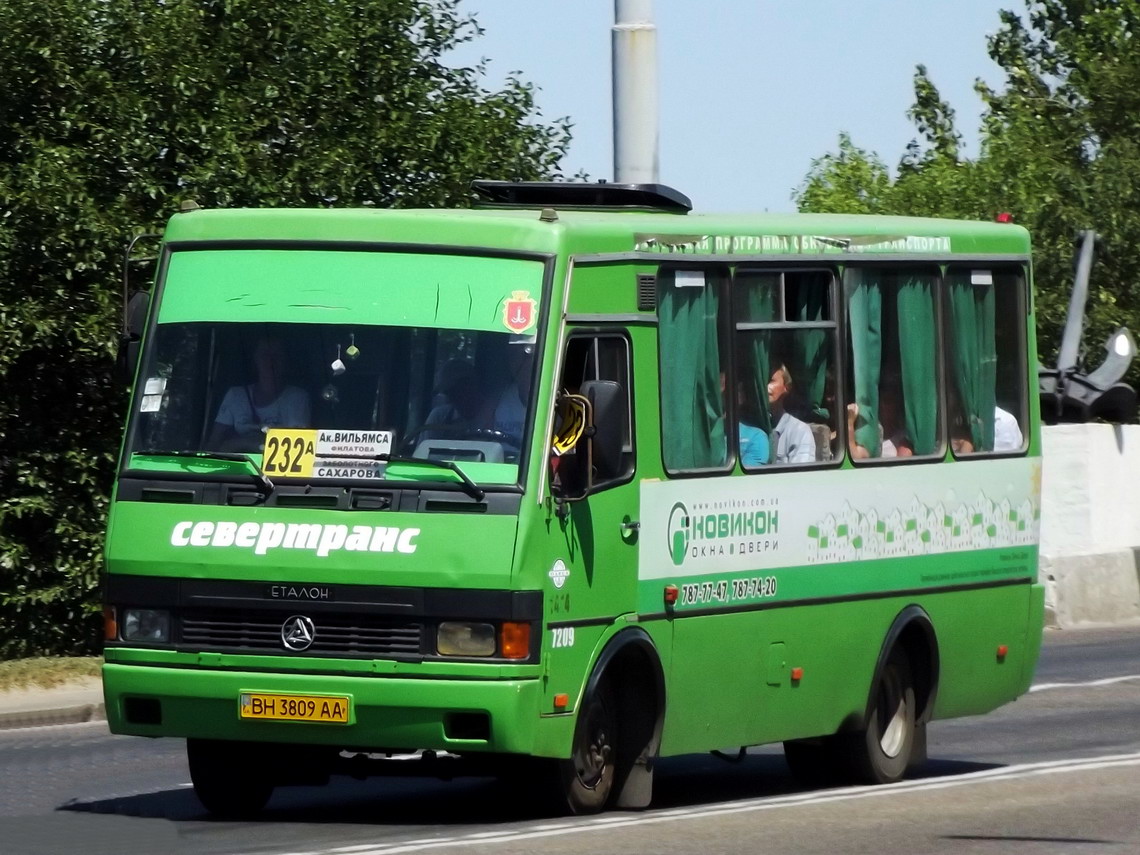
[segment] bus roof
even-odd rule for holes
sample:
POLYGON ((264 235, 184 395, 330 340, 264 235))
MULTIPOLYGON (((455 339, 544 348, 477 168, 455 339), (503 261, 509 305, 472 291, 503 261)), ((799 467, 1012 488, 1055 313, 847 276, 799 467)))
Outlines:
POLYGON ((479 209, 202 209, 172 216, 165 235, 167 242, 318 242, 385 243, 544 253, 601 254, 639 251, 673 255, 794 255, 817 256, 853 253, 935 255, 1028 255, 1030 246, 1028 230, 1014 224, 895 216, 829 214, 677 214, 637 211, 569 210, 536 207, 479 209))

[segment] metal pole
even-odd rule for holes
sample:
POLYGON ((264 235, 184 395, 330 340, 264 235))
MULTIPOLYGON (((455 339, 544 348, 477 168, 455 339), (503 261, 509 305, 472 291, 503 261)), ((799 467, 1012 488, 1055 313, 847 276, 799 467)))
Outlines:
POLYGON ((1094 230, 1084 230, 1082 234, 1082 243, 1078 260, 1077 268, 1057 363, 1057 367, 1061 376, 1075 368, 1077 364, 1089 287, 1089 282, 1096 235, 1094 230))
POLYGON ((618 183, 658 183, 658 98, 656 29, 653 19, 652 0, 614 0, 615 20, 612 33, 614 167, 614 180, 618 183))

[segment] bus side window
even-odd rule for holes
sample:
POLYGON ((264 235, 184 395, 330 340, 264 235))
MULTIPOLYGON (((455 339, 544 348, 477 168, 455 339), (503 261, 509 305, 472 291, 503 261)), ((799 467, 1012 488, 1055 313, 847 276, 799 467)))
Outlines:
POLYGON ((662 454, 666 472, 727 471, 730 464, 724 379, 727 366, 727 303, 725 291, 729 270, 724 266, 680 267, 665 265, 659 269, 657 280, 658 306, 658 336, 662 454))
POLYGON ((1026 449, 1026 386, 1024 345, 1026 316, 1024 301, 1024 280, 1019 270, 972 267, 952 267, 947 274, 945 313, 951 444, 955 455, 982 453, 1017 453, 1026 449))
POLYGON ((831 461, 835 455, 838 421, 835 384, 836 366, 836 325, 833 315, 834 276, 830 270, 805 270, 737 269, 733 286, 735 335, 734 400, 741 467, 747 470, 774 464, 803 465, 831 461))
POLYGON ((845 407, 847 450, 853 461, 938 456, 944 449, 940 416, 941 401, 938 362, 937 295, 939 276, 936 268, 850 266, 845 273, 849 334, 848 400, 845 407))

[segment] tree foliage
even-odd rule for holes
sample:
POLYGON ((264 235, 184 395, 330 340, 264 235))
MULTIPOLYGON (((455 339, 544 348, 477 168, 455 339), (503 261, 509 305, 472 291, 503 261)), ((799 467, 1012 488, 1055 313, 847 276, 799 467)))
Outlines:
POLYGON ((481 34, 476 22, 457 11, 457 0, 5 0, 0 6, 0 65, 6 72, 0 95, 0 414, 0 657, 90 650, 97 642, 95 610, 103 526, 125 400, 112 369, 121 306, 120 259, 131 235, 156 229, 187 198, 206 206, 435 206, 463 204, 471 178, 535 179, 555 177, 570 137, 567 120, 542 123, 529 85, 513 77, 499 91, 484 87, 485 68, 449 68, 446 51, 481 34))
MULTIPOLYGON (((857 187, 846 202, 852 204, 861 189, 880 200, 878 212, 988 219, 1005 210, 1033 233, 1039 339, 1043 362, 1053 362, 1072 285, 1075 234, 1081 229, 1094 227, 1103 238, 1094 269, 1085 340, 1091 343, 1090 363, 1100 362, 1099 345, 1118 324, 1140 330, 1140 298, 1133 254, 1140 243, 1140 73, 1140 5, 1136 0, 1032 0, 1022 12, 1002 11, 999 30, 989 39, 989 54, 1004 72, 999 88, 975 83, 984 104, 980 154, 972 160, 963 157, 954 115, 921 65, 915 76, 915 102, 909 113, 920 134, 907 148, 894 178, 857 187)), ((823 210, 819 189, 837 186, 836 163, 827 157, 816 160, 796 196, 802 210, 823 210)), ((864 154, 865 164, 845 164, 843 175, 848 177, 879 162, 876 156, 864 154)), ((850 141, 840 136, 840 152, 850 141)))

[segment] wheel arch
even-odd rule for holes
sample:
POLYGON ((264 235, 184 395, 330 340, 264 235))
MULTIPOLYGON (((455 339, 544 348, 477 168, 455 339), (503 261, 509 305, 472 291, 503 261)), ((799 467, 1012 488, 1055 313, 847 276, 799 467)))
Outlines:
POLYGON ((604 680, 609 680, 611 689, 616 695, 621 713, 619 727, 623 749, 621 777, 616 783, 617 794, 615 805, 622 808, 643 808, 648 806, 651 798, 653 769, 660 746, 665 714, 666 694, 665 675, 657 649, 648 633, 640 627, 629 627, 618 632, 607 640, 592 667, 582 696, 583 700, 598 690, 604 680), (652 704, 646 703, 647 698, 652 698, 652 704))
POLYGON ((876 688, 890 654, 897 646, 906 652, 910 660, 917 705, 916 723, 923 724, 931 721, 940 677, 940 659, 938 642, 933 622, 925 610, 917 604, 910 604, 900 611, 893 621, 882 642, 871 681, 866 704, 863 713, 863 722, 869 721, 876 688))

